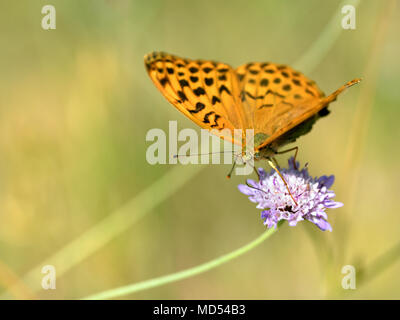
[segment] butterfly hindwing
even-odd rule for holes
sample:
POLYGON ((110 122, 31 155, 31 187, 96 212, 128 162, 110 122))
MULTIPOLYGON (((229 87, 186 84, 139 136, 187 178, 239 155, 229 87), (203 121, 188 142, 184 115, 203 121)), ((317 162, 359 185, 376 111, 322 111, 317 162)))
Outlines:
MULTIPOLYGON (((319 113, 323 109, 327 107, 330 103, 336 100, 337 96, 341 93, 346 89, 360 82, 362 79, 355 79, 348 82, 327 97, 320 96, 318 100, 305 101, 302 103, 296 104, 294 108, 289 112, 282 115, 279 128, 258 147, 261 148, 270 144, 277 140, 290 130, 294 129, 298 126, 319 113)), ((282 141, 281 141, 277 144, 278 148, 282 141)))
POLYGON ((309 105, 316 104, 323 95, 314 82, 308 79, 300 73, 287 66, 267 63, 249 63, 241 66, 236 69, 240 79, 240 83, 242 102, 248 123, 250 128, 254 128, 256 133, 259 132, 271 136, 286 124, 295 112, 299 105, 309 105))

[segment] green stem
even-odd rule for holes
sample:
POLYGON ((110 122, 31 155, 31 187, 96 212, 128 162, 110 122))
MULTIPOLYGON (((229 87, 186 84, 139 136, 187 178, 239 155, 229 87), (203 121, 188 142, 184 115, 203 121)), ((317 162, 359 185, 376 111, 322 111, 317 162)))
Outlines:
POLYGON ((156 287, 169 283, 178 281, 187 278, 192 277, 196 275, 210 270, 236 258, 251 250, 256 247, 276 232, 277 228, 271 228, 266 230, 263 234, 251 242, 243 246, 236 250, 203 264, 179 272, 156 278, 128 285, 105 291, 89 296, 83 299, 90 300, 97 300, 114 298, 156 287))
MULTIPOLYGON (((42 275, 41 270, 44 265, 54 265, 57 270, 57 276, 60 277, 72 268, 80 263, 95 252, 107 244, 120 234, 128 229, 147 214, 151 212, 161 203, 170 197, 175 193, 188 181, 200 171, 204 166, 177 166, 166 173, 148 187, 134 197, 124 205, 108 215, 88 230, 67 244, 58 251, 43 261, 26 274, 22 279, 24 283, 34 291, 40 290, 42 275)), ((9 292, 14 290, 18 284, 15 284, 0 296, 0 299, 11 299, 9 292)))

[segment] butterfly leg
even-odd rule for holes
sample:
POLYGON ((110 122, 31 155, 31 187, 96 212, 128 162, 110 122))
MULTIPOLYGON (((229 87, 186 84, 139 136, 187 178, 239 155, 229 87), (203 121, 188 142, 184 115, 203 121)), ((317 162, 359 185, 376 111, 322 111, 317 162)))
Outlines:
MULTIPOLYGON (((233 159, 234 159, 233 165, 230 170, 227 176, 228 179, 230 179, 235 167, 237 163, 237 158, 241 156, 243 157, 244 156, 240 153, 238 154, 234 154, 232 150, 233 159)), ((256 173, 260 181, 260 176, 255 166, 253 165, 252 167, 256 173)))
POLYGON ((293 160, 294 169, 298 170, 296 163, 296 159, 298 152, 299 147, 297 146, 286 150, 280 151, 275 151, 275 154, 282 154, 293 151, 295 150, 295 154, 293 160))
POLYGON ((280 166, 276 158, 274 157, 272 157, 272 159, 277 167, 280 168, 280 166))
POLYGON ((258 178, 259 181, 260 179, 260 175, 258 171, 255 166, 253 168, 258 178))
POLYGON ((294 198, 292 194, 286 181, 283 176, 273 162, 270 158, 267 158, 267 161, 270 166, 276 171, 284 183, 285 184, 287 191, 288 189, 289 194, 297 207, 298 204, 294 198))

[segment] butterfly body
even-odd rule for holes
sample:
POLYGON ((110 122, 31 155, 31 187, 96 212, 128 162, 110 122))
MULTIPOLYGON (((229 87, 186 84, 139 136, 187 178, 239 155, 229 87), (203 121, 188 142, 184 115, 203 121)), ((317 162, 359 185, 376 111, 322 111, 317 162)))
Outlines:
POLYGON ((284 145, 294 141, 299 137, 309 132, 316 121, 328 113, 327 106, 343 91, 348 87, 358 83, 360 79, 350 81, 327 97, 323 93, 314 82, 289 66, 265 62, 254 62, 245 64, 234 69, 226 63, 202 60, 191 60, 160 52, 155 52, 145 56, 145 65, 151 79, 167 100, 186 116, 201 127, 208 130, 224 139, 241 146, 245 148, 246 134, 246 129, 254 129, 254 159, 261 159, 271 157, 284 145), (241 129, 241 134, 237 134, 235 129, 241 129))

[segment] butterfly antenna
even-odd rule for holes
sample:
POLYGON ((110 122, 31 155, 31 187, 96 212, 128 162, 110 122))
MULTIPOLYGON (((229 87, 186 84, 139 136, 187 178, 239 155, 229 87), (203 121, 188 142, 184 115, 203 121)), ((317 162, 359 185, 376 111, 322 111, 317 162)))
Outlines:
POLYGON ((267 160, 269 165, 276 171, 284 183, 289 194, 297 207, 298 204, 296 200, 295 200, 292 194, 286 181, 283 176, 275 165, 272 160, 268 158, 267 160))
POLYGON ((236 165, 236 159, 235 159, 230 171, 229 172, 227 175, 227 178, 230 179, 234 169, 236 165))
POLYGON ((232 157, 234 160, 233 164, 228 174, 227 173, 227 178, 230 179, 232 174, 237 162, 236 160, 237 158, 240 154, 235 154, 234 152, 235 150, 230 151, 232 152, 232 157))
POLYGON ((179 154, 173 155, 173 158, 185 157, 196 156, 208 155, 215 154, 222 154, 228 152, 232 152, 230 151, 220 151, 216 152, 203 153, 191 154, 188 155, 184 154, 179 154))

